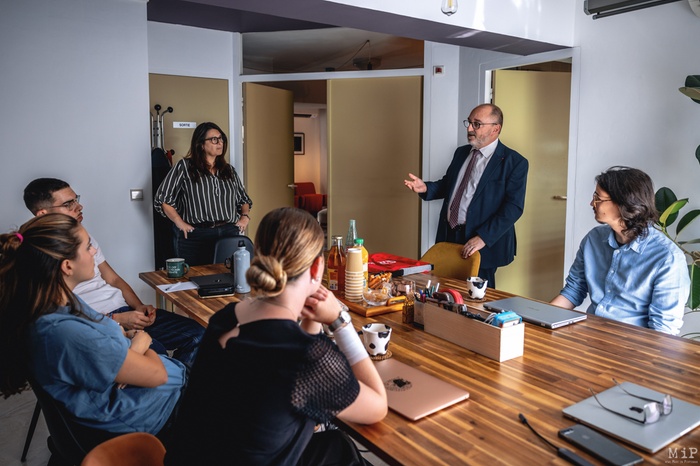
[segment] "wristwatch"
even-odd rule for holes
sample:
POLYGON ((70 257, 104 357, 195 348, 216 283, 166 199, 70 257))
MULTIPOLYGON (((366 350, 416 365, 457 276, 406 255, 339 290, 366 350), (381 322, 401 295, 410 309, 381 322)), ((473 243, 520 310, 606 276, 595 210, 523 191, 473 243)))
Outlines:
POLYGON ((351 317, 348 311, 342 310, 339 314, 338 318, 328 325, 328 329, 332 332, 335 332, 340 329, 344 327, 351 322, 351 317))

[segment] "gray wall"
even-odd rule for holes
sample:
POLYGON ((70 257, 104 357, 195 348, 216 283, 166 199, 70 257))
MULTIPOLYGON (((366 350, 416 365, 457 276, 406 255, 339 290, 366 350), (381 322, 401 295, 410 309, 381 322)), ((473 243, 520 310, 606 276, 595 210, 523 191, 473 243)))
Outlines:
POLYGON ((144 188, 150 196, 150 146, 148 104, 148 62, 145 1, 123 0, 24 0, 3 3, 0 25, 0 137, 2 143, 2 167, 0 176, 0 232, 23 224, 31 216, 22 203, 22 192, 27 183, 37 177, 57 177, 68 181, 82 198, 86 228, 97 239, 112 266, 144 297, 152 300, 153 295, 138 278, 138 272, 153 269, 152 208, 148 203, 129 201, 129 188, 144 188))

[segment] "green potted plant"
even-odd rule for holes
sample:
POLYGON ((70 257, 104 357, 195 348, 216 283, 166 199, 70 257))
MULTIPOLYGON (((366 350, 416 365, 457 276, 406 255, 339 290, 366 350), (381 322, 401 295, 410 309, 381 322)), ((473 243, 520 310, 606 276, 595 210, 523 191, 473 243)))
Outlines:
MULTIPOLYGON (((674 192, 669 187, 662 187, 655 194, 656 209, 661 213, 657 224, 661 231, 679 246, 689 259, 690 292, 687 304, 688 310, 686 314, 700 312, 700 252, 693 246, 700 243, 700 238, 687 240, 681 239, 681 234, 700 214, 700 209, 694 209, 684 214, 679 221, 673 234, 668 228, 675 223, 679 216, 681 211, 689 202, 688 198, 678 199, 674 192)), ((686 77, 685 86, 680 88, 680 92, 689 97, 695 102, 700 104, 700 75, 691 75, 686 77)), ((683 335, 690 338, 700 339, 700 332, 694 332, 683 335)), ((700 145, 695 150, 695 157, 700 164, 700 145)))

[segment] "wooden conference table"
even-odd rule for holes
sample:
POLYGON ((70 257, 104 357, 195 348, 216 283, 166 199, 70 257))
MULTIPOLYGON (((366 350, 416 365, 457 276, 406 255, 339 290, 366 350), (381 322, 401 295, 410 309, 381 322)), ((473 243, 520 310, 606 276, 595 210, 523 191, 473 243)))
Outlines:
MULTIPOLYGON (((410 421, 391 411, 382 422, 368 426, 349 423, 339 423, 345 430, 389 464, 422 465, 494 464, 521 465, 568 464, 518 420, 518 413, 523 413, 538 432, 553 443, 570 449, 596 464, 596 460, 557 437, 558 430, 575 423, 563 416, 562 409, 590 396, 589 387, 599 392, 613 385, 611 378, 636 383, 694 404, 700 404, 700 343, 593 316, 584 321, 552 331, 526 323, 524 356, 500 363, 401 322, 401 312, 396 312, 368 318, 353 313, 353 323, 358 329, 367 322, 384 322, 393 327, 390 347, 394 358, 470 391, 470 399, 414 422, 410 421)), ((155 287, 175 281, 167 278, 164 271, 140 273, 140 278, 156 289, 157 293, 205 325, 211 315, 229 302, 239 300, 235 297, 199 299, 195 289, 165 294, 155 287)), ((696 428, 652 456, 630 447, 650 464, 679 464, 684 449, 687 461, 700 462, 700 452, 690 459, 691 449, 700 447, 700 428, 696 428)), ((440 287, 465 291, 464 282, 419 274, 410 276, 420 288, 430 279, 441 283, 440 287)), ((222 264, 192 267, 190 275, 226 272, 222 264)), ((489 288, 485 300, 501 299, 512 295, 489 288)))

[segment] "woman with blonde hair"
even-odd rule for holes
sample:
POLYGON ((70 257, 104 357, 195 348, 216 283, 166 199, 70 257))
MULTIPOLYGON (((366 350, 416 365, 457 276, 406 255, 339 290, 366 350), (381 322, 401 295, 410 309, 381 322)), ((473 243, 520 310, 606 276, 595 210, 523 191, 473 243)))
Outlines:
POLYGON ((246 276, 254 297, 227 306, 211 318, 192 371, 188 388, 176 422, 173 444, 168 446, 166 465, 245 464, 297 465, 364 464, 351 441, 338 429, 314 434, 314 426, 338 418, 345 421, 370 424, 382 420, 387 412, 386 394, 383 385, 346 312, 342 312, 340 302, 320 284, 324 268, 323 250, 324 235, 316 220, 306 212, 296 208, 279 208, 268 213, 260 223, 255 240, 255 255, 246 276), (327 324, 334 333, 337 346, 322 332, 322 324, 327 324))
POLYGON ((151 337, 143 331, 133 331, 127 338, 118 323, 93 310, 71 291, 77 284, 93 277, 95 250, 86 231, 74 217, 56 213, 33 218, 14 232, 0 235, 0 389, 5 397, 18 393, 27 388, 29 379, 40 386, 69 413, 76 424, 116 434, 138 431, 160 434, 178 401, 185 382, 185 367, 181 362, 157 354, 150 349, 151 337))

